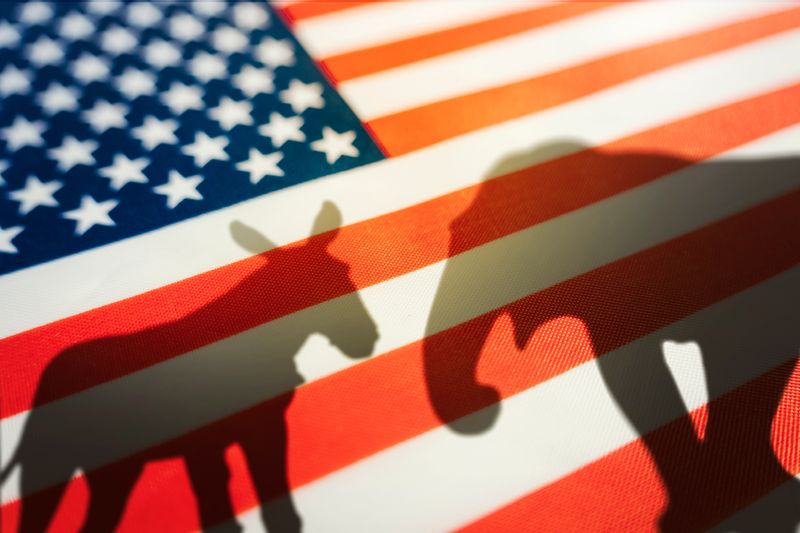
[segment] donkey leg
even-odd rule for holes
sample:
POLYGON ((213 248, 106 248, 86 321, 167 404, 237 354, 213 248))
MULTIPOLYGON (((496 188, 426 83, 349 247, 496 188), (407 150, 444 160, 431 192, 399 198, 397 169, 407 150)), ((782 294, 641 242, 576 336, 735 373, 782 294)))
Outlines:
POLYGON ((299 532, 301 528, 301 520, 289 493, 287 474, 287 434, 285 418, 285 411, 291 401, 287 400, 284 405, 278 407, 267 417, 254 422, 255 427, 240 443, 250 469, 251 474, 261 505, 262 519, 269 532, 299 532))
POLYGON ((83 533, 109 532, 114 530, 122 517, 127 501, 142 470, 141 464, 114 467, 110 470, 101 470, 88 473, 87 478, 91 498, 86 520, 83 527, 83 533))
POLYGON ((224 448, 215 446, 192 451, 184 455, 193 490, 196 498, 198 511, 203 529, 208 530, 214 526, 215 531, 237 532, 242 531, 235 519, 235 513, 228 494, 228 485, 230 474, 224 459, 224 448))
MULTIPOLYGON (((38 533, 46 531, 68 486, 68 481, 39 492, 35 492, 41 485, 40 480, 48 478, 52 473, 37 469, 38 465, 25 463, 22 468, 21 483, 21 493, 31 495, 20 500, 20 520, 19 529, 20 533, 38 533)), ((73 468, 64 468, 57 477, 58 479, 69 480, 73 472, 73 468)))

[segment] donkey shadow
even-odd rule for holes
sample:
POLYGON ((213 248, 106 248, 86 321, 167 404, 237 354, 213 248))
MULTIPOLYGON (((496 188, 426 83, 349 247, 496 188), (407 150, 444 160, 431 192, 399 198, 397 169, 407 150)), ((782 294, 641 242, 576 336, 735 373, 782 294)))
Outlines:
MULTIPOLYGON (((792 373, 800 344, 796 296, 800 293, 800 270, 796 265, 765 284, 758 300, 744 292, 736 295, 740 312, 731 315, 716 308, 660 328, 636 341, 620 341, 620 331, 635 329, 658 312, 649 301, 636 308, 613 307, 615 287, 579 287, 571 297, 536 308, 504 303, 526 296, 655 244, 673 239, 693 227, 683 225, 683 220, 702 220, 701 226, 712 223, 716 217, 705 218, 708 212, 733 213, 730 205, 747 207, 800 188, 800 157, 731 160, 719 159, 693 165, 666 154, 606 152, 565 140, 504 158, 488 175, 497 176, 541 162, 580 152, 580 163, 558 166, 591 179, 616 180, 639 168, 667 168, 678 180, 673 188, 663 186, 664 180, 606 199, 613 209, 592 205, 541 225, 539 231, 516 233, 500 244, 465 251, 476 228, 490 224, 486 216, 505 216, 496 193, 502 179, 484 181, 469 207, 450 225, 450 252, 427 324, 424 358, 428 393, 437 416, 454 431, 467 435, 489 431, 501 412, 500 391, 477 378, 481 352, 498 317, 510 317, 516 349, 522 350, 541 325, 566 316, 581 320, 589 334, 600 374, 612 397, 649 450, 669 501, 657 525, 663 532, 704 530, 760 497, 769 488, 781 486, 781 499, 725 523, 731 531, 793 531, 800 520, 800 484, 784 468, 772 445, 772 423, 792 373), (746 408, 740 400, 711 402, 703 435, 697 431, 663 351, 676 343, 695 343, 700 350, 709 399, 713 399, 772 369, 747 396, 746 408), (482 309, 494 309, 453 349, 439 332, 482 313, 482 309), (670 421, 669 439, 655 429, 670 421), (478 409, 467 415, 464 405, 478 409), (598 169, 616 170, 599 176, 598 169)), ((561 176, 534 171, 521 171, 528 187, 538 187, 536 180, 560 180, 561 176)), ((785 229, 787 235, 800 235, 800 216, 785 229)), ((565 188, 562 193, 567 200, 582 192, 565 188)), ((681 257, 675 265, 692 266, 692 257, 681 257)), ((674 298, 693 297, 677 287, 674 298)), ((647 285, 628 290, 648 291, 647 285)))
POLYGON ((264 260, 234 287, 196 311, 173 322, 129 334, 96 339, 63 351, 45 368, 37 390, 37 401, 48 399, 69 377, 93 372, 122 349, 132 346, 152 346, 180 335, 206 335, 210 316, 220 317, 220 310, 253 309, 242 305, 275 306, 268 293, 273 282, 290 283, 298 294, 319 283, 344 295, 322 306, 312 307, 192 352, 190 365, 167 361, 125 378, 35 409, 27 419, 18 448, 4 475, 16 465, 21 466, 21 507, 20 532, 43 532, 52 519, 67 487, 63 482, 82 469, 91 495, 83 531, 112 531, 120 521, 132 489, 147 463, 177 456, 185 461, 203 529, 240 531, 228 493, 229 472, 223 455, 227 447, 238 444, 246 461, 259 501, 271 503, 261 506, 262 520, 269 531, 300 531, 301 520, 288 493, 286 409, 290 406, 294 388, 304 382, 293 359, 310 335, 320 333, 349 358, 362 358, 371 355, 378 337, 377 328, 358 293, 347 264, 331 255, 327 249, 339 232, 341 216, 336 206, 326 201, 315 220, 311 238, 297 245, 278 248, 255 230, 235 221, 230 231, 238 244, 264 260), (185 438, 187 433, 213 422, 217 429, 193 438, 185 438), (271 398, 272 409, 248 415, 249 408, 271 398))

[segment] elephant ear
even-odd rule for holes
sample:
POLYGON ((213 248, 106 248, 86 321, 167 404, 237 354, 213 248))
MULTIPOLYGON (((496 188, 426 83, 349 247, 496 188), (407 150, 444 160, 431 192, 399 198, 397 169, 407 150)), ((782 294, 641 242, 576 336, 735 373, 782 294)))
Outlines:
POLYGON ((230 232, 235 242, 244 249, 253 254, 259 254, 273 249, 277 247, 274 243, 258 231, 253 228, 238 221, 233 221, 230 226, 230 232))
POLYGON ((329 201, 325 201, 315 219, 311 233, 312 236, 319 235, 321 236, 314 240, 326 246, 335 239, 338 234, 342 221, 342 216, 340 211, 334 203, 329 201))

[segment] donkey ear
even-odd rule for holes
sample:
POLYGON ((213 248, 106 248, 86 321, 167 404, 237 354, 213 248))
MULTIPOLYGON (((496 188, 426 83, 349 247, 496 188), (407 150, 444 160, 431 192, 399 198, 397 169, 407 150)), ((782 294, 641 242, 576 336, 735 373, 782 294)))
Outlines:
POLYGON ((317 235, 328 232, 324 239, 326 244, 333 240, 337 234, 338 230, 342 223, 342 217, 341 213, 334 203, 329 201, 325 201, 316 217, 313 225, 311 235, 317 235))
POLYGON ((251 253, 255 254, 259 254, 277 247, 276 245, 255 229, 238 221, 233 221, 230 225, 230 232, 235 242, 241 247, 251 253))

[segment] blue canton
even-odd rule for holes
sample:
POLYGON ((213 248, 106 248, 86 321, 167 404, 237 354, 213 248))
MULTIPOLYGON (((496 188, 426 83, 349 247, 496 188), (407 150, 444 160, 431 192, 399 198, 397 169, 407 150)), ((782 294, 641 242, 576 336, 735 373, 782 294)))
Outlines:
POLYGON ((2 3, 0 17, 0 275, 142 233, 263 194, 381 159, 382 155, 357 118, 266 3, 194 2, 125 3, 102 0, 80 4, 59 2, 2 3))

